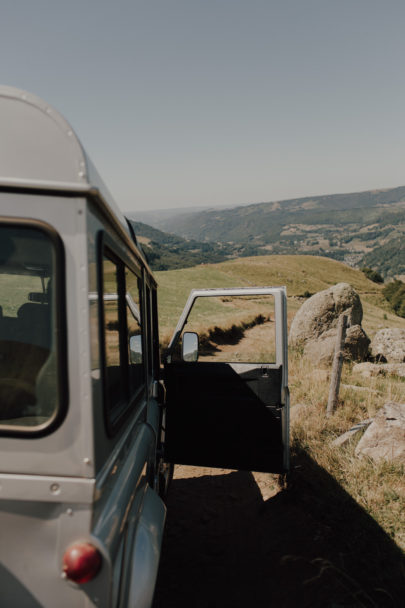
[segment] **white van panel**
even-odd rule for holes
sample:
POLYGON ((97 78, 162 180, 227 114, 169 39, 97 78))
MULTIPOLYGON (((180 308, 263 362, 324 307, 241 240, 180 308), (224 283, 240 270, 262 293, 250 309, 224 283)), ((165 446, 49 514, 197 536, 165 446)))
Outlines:
POLYGON ((85 199, 10 193, 0 193, 0 206, 3 217, 23 217, 44 220, 58 232, 62 239, 65 251, 66 283, 70 287, 66 303, 67 324, 68 384, 69 400, 66 418, 58 428, 50 434, 40 438, 18 437, 0 437, 0 472, 26 474, 93 477, 93 431, 91 409, 91 384, 90 379, 87 277, 87 240, 85 207, 86 203, 85 199))

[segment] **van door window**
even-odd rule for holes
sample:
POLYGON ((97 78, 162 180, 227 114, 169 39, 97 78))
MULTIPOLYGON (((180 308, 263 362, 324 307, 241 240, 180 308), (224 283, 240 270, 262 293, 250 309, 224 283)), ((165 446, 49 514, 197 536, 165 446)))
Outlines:
POLYGON ((57 265, 57 253, 54 240, 45 229, 4 224, 0 229, 0 432, 4 431, 33 433, 38 432, 38 427, 45 428, 55 419, 60 405, 60 364, 58 352, 58 315, 59 295, 55 289, 57 265))
MULTIPOLYGON (((275 363, 276 356, 275 310, 274 295, 231 296, 198 297, 195 301, 185 327, 187 332, 196 332, 199 337, 198 353, 200 362, 257 363, 275 363)), ((180 342, 175 352, 174 361, 182 359, 180 342)))

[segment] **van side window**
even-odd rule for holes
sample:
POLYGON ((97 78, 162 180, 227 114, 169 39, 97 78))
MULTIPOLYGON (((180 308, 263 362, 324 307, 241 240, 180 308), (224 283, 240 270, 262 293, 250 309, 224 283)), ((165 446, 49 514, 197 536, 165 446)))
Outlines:
POLYGON ((120 412, 126 401, 126 392, 125 363, 123 360, 123 353, 120 328, 122 324, 119 301, 120 285, 120 269, 118 263, 105 256, 103 258, 103 293, 104 315, 104 335, 105 357, 105 389, 106 405, 109 419, 115 419, 120 412))
POLYGON ((0 431, 34 433, 39 427, 43 428, 54 419, 61 405, 61 366, 58 309, 61 305, 59 289, 55 287, 57 270, 63 274, 62 261, 58 262, 58 254, 50 234, 38 227, 3 225, 0 229, 0 431))
POLYGON ((103 313, 104 373, 104 387, 106 420, 109 431, 113 432, 130 408, 136 405, 137 399, 145 385, 144 370, 144 350, 142 328, 142 284, 137 274, 126 266, 124 262, 118 255, 108 248, 104 250, 102 258, 103 313))
POLYGON ((126 310, 129 354, 129 385, 131 398, 135 396, 144 383, 144 368, 143 345, 141 309, 141 281, 132 271, 127 268, 125 269, 126 285, 126 310))

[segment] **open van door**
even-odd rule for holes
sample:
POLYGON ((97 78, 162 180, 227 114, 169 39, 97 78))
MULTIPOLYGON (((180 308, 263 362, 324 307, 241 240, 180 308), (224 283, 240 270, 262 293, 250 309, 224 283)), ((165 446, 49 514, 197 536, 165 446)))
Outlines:
POLYGON ((262 287, 254 288, 192 290, 168 348, 165 361, 166 408, 164 441, 165 460, 172 463, 278 473, 286 473, 289 468, 289 394, 288 389, 286 295, 285 288, 262 287))

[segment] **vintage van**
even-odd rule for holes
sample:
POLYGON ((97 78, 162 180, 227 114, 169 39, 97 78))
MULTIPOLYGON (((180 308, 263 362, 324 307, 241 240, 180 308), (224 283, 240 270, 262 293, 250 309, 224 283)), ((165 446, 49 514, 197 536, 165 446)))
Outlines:
POLYGON ((166 512, 164 498, 174 463, 206 464, 214 466, 285 472, 288 468, 288 400, 284 289, 201 292, 193 292, 175 332, 161 373, 157 313, 157 285, 130 224, 121 213, 88 158, 71 127, 58 112, 34 95, 9 87, 0 87, 0 607, 15 608, 148 608, 152 603, 166 512), (210 295, 228 304, 238 297, 273 298, 274 359, 271 363, 208 361, 202 343, 197 357, 196 333, 183 331, 193 303, 210 295))

